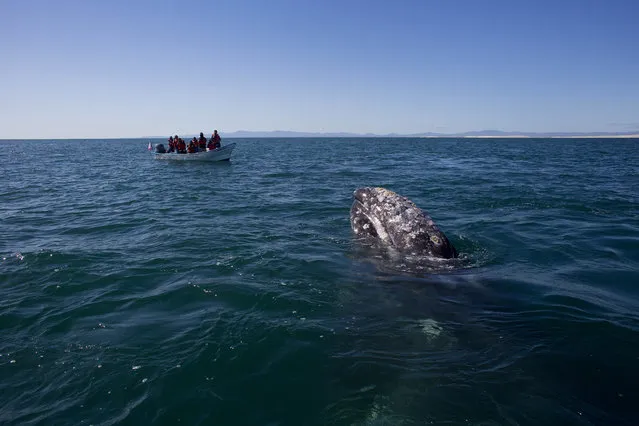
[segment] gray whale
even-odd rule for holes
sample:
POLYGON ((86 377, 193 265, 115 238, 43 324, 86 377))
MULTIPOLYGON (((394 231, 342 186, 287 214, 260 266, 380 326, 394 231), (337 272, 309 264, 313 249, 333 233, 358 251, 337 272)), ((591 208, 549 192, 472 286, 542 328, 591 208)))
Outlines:
POLYGON ((458 257, 458 252, 446 236, 437 226, 429 215, 407 198, 387 189, 379 187, 362 187, 355 190, 353 194, 354 199, 350 212, 350 221, 353 232, 358 236, 379 241, 404 253, 419 256, 427 256, 446 259, 458 257))

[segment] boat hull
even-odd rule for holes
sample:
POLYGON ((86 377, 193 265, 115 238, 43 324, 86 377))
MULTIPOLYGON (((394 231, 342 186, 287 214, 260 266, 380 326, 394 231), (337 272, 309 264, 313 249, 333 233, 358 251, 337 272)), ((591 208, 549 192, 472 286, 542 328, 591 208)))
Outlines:
POLYGON ((217 149, 193 153, 179 154, 174 152, 170 153, 155 153, 155 159, 161 160, 178 161, 196 161, 205 162, 228 161, 230 160, 232 152, 236 143, 232 143, 217 149))

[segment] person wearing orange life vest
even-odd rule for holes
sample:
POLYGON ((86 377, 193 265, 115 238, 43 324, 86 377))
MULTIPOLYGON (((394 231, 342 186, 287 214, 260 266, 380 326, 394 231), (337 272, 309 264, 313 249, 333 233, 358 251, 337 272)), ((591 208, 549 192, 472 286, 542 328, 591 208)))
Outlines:
POLYGON ((207 145, 207 139, 203 136, 203 132, 200 132, 199 137, 197 140, 199 151, 206 151, 207 145))
POLYGON ((221 138, 217 130, 214 130, 214 132, 212 135, 208 145, 208 149, 211 150, 222 147, 221 146, 221 138))
MULTIPOLYGON (((187 147, 183 139, 182 138, 178 138, 178 143, 177 145, 178 153, 182 154, 186 154, 187 147)), ((176 137, 177 139, 177 134, 176 137)))

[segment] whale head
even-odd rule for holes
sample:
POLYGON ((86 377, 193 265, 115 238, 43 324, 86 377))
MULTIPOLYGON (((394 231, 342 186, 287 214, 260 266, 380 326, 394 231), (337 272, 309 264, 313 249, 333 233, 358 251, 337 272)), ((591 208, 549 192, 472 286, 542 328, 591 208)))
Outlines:
POLYGON ((354 199, 350 212, 350 219, 352 230, 357 236, 376 240, 401 252, 417 256, 427 256, 446 259, 454 258, 458 256, 456 249, 427 213, 415 205, 411 200, 385 188, 375 187, 362 187, 355 190, 353 194, 354 199))

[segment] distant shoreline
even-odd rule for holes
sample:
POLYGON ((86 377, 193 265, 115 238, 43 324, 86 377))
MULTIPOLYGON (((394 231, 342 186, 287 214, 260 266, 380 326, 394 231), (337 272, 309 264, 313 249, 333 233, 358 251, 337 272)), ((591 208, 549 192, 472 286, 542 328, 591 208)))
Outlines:
MULTIPOLYGON (((521 135, 503 136, 499 135, 485 136, 461 136, 464 138, 474 139, 475 138, 506 138, 510 139, 514 138, 539 139, 578 139, 601 138, 611 138, 615 139, 622 138, 630 139, 635 138, 639 138, 639 134, 633 134, 631 135, 593 135, 577 136, 579 135, 571 136, 537 136, 521 135)), ((433 138, 437 138, 435 135, 433 138)))

